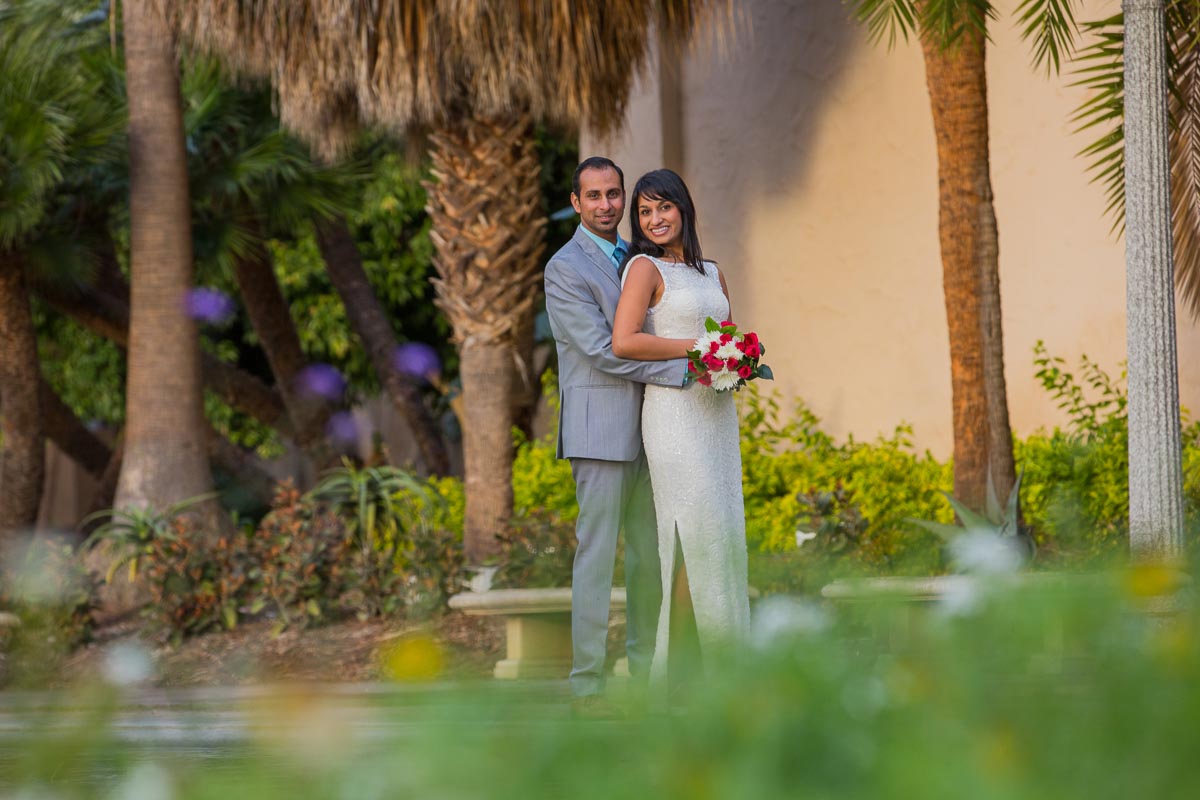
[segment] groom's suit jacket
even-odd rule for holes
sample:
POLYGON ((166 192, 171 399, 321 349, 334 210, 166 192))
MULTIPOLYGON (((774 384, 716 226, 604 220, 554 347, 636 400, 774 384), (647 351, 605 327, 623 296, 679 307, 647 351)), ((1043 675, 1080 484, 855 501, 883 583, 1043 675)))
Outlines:
POLYGON ((622 286, 615 265, 581 229, 577 229, 572 239, 552 257, 545 270, 546 307, 557 348, 559 367, 560 411, 557 457, 620 461, 636 460, 642 448, 640 424, 643 384, 680 386, 684 380, 686 360, 638 361, 619 358, 612 353, 611 328, 622 286))

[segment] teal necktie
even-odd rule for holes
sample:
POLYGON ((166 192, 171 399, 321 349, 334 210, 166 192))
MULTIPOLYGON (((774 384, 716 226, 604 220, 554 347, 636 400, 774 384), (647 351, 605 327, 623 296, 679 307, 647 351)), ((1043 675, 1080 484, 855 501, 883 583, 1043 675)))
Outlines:
POLYGON ((617 245, 613 252, 612 257, 617 268, 620 269, 624 261, 626 254, 626 250, 622 245, 617 245))

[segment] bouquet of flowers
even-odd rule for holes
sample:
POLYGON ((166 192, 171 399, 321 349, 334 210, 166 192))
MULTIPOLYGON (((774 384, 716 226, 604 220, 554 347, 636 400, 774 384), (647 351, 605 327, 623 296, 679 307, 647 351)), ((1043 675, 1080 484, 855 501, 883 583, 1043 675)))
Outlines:
POLYGON ((773 379, 773 374, 768 366, 759 362, 766 351, 755 332, 741 333, 732 321, 726 320, 719 323, 710 317, 705 322, 706 333, 695 342, 695 349, 687 352, 689 372, 698 383, 720 391, 736 390, 754 378, 773 379))

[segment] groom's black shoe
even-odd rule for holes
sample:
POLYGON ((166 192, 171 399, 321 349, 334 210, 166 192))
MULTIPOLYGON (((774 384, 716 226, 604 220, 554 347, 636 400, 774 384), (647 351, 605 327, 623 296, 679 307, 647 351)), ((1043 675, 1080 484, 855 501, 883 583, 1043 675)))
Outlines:
POLYGON ((571 716, 576 719, 599 720, 615 720, 624 718, 624 714, 603 695, 597 694, 571 698, 571 716))

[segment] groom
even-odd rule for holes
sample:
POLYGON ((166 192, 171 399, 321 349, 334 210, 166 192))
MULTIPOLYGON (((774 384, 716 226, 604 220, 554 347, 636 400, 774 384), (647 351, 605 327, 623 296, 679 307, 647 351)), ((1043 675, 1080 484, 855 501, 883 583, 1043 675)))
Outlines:
POLYGON ((655 513, 640 427, 644 383, 682 387, 686 377, 686 360, 643 362, 615 358, 611 348, 611 327, 621 289, 619 269, 630 246, 617 235, 626 200, 622 170, 608 158, 591 157, 579 164, 573 176, 571 202, 582 222, 571 240, 552 257, 545 270, 546 307, 558 350, 560 402, 558 457, 570 459, 579 509, 576 531, 578 546, 573 567, 572 606, 573 665, 570 680, 574 708, 582 714, 603 713, 604 669, 610 598, 619 528, 624 528, 627 601, 626 650, 631 676, 640 682, 648 678, 662 593, 655 513))

